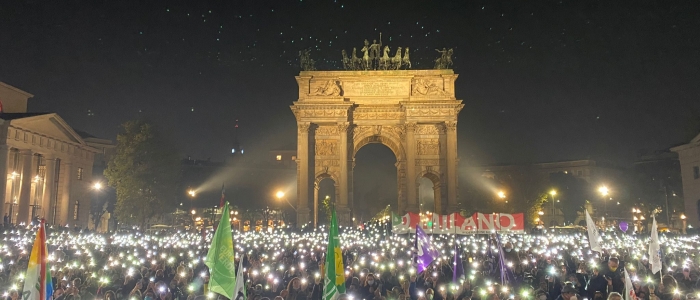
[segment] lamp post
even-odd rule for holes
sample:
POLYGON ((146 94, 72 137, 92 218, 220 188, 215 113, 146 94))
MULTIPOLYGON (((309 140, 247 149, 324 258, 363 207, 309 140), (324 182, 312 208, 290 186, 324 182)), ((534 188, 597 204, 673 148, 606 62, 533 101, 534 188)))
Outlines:
MULTIPOLYGON (((99 204, 99 200, 100 192, 103 187, 102 183, 98 181, 93 184, 92 188, 96 193, 95 199, 99 204)), ((106 210, 105 205, 103 205, 102 211, 99 215, 100 217, 99 219, 95 219, 93 220, 94 224, 94 230, 97 231, 98 226, 98 222, 100 221, 102 216, 106 210)))
POLYGON ((556 213, 555 207, 555 203, 554 196, 557 194, 556 190, 552 189, 549 193, 550 197, 551 195, 552 207, 552 213, 551 217, 552 219, 550 222, 550 224, 554 221, 556 213))
POLYGON ((291 202, 290 203, 286 197, 285 198, 285 193, 283 191, 279 191, 276 193, 276 197, 280 200, 284 199, 293 209, 296 213, 297 211, 297 209, 293 206, 291 202))
POLYGON ((598 188, 599 193, 602 195, 604 202, 604 208, 603 225, 605 225, 605 216, 607 216, 607 199, 606 199, 609 194, 609 190, 607 187, 603 185, 598 188))
POLYGON ((682 221, 682 234, 686 234, 687 233, 686 230, 687 225, 686 221, 687 223, 686 217, 683 213, 682 215, 681 213, 680 218, 682 221))

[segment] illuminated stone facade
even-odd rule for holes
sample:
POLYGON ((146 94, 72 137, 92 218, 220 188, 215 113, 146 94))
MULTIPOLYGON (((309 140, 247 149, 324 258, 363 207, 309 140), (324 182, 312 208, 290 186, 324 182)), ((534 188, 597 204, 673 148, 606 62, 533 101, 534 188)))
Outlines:
POLYGON ((0 180, 0 214, 8 217, 13 224, 27 223, 34 217, 46 218, 48 224, 55 224, 86 227, 88 223, 90 207, 93 160, 98 150, 88 145, 64 120, 54 113, 26 113, 27 101, 32 95, 4 83, 0 83, 0 100, 4 109, 0 116, 0 174, 6 174, 6 180, 0 180))
POLYGON ((390 148, 396 156, 398 191, 398 211, 402 213, 407 211, 419 212, 418 191, 420 179, 424 177, 430 179, 434 184, 435 212, 455 212, 458 205, 457 184, 457 117, 463 106, 462 101, 455 98, 454 85, 457 75, 451 70, 396 70, 392 71, 302 71, 296 78, 299 88, 298 98, 291 107, 297 121, 298 131, 297 158, 297 191, 298 195, 297 224, 301 225, 311 221, 311 203, 315 222, 318 209, 318 190, 320 181, 326 178, 332 179, 336 187, 335 205, 341 224, 350 224, 353 199, 353 172, 355 155, 362 146, 371 143, 381 143, 390 148))

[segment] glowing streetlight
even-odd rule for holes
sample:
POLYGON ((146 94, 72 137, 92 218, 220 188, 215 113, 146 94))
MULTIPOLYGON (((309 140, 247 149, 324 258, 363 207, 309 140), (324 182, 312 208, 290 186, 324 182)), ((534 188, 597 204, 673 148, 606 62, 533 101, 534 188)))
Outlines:
POLYGON ((497 196, 502 199, 505 199, 506 198, 506 194, 502 191, 498 191, 497 196))
POLYGON ((100 182, 96 182, 95 184, 94 182, 93 188, 94 190, 98 190, 98 191, 102 189, 103 187, 102 183, 100 182))
POLYGON ((192 189, 191 188, 188 192, 188 194, 189 196, 194 198, 196 195, 196 191, 192 189))
POLYGON ((191 210, 191 214, 194 215, 196 214, 196 211, 195 210, 191 210))
POLYGON ((283 191, 279 191, 275 194, 278 199, 279 200, 280 200, 284 199, 293 209, 296 213, 297 210, 288 200, 285 196, 285 193, 283 191))
POLYGON ((549 193, 550 195, 555 196, 557 194, 556 190, 551 190, 549 193))
POLYGON ((600 187, 599 187, 598 191, 600 192, 602 196, 607 196, 609 194, 609 190, 606 186, 602 186, 600 187))

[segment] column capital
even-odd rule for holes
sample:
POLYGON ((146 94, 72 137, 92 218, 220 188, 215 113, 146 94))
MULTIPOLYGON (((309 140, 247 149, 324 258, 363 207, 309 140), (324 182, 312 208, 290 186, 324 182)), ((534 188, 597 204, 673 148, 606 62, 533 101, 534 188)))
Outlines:
POLYGON ((299 122, 298 125, 298 133, 301 134, 308 134, 311 124, 310 122, 299 122))
POLYGON ((350 123, 348 122, 341 122, 337 123, 338 132, 343 133, 347 133, 348 128, 350 127, 350 123))
POLYGON ((444 125, 445 125, 445 127, 448 131, 452 132, 456 131, 457 127, 457 122, 455 121, 446 121, 444 125))
POLYGON ((416 122, 406 122, 405 124, 405 128, 407 132, 412 133, 415 131, 417 124, 416 122))

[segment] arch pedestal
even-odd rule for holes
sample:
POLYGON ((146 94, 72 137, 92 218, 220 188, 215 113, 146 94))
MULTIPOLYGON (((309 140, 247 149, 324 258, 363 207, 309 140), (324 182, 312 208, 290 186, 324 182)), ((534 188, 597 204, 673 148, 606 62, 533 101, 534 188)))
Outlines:
POLYGON ((390 148, 396 156, 398 198, 396 211, 400 214, 419 211, 418 190, 420 179, 426 177, 432 181, 435 195, 435 212, 443 213, 456 211, 458 206, 457 183, 457 147, 456 122, 463 105, 454 95, 454 82, 458 76, 451 70, 399 70, 395 71, 303 71, 296 78, 299 88, 298 99, 291 107, 298 124, 297 163, 297 225, 312 224, 317 226, 317 217, 311 218, 311 212, 316 217, 318 210, 318 183, 325 178, 331 178, 336 184, 335 208, 341 225, 350 225, 352 220, 353 196, 353 171, 355 155, 360 148, 371 143, 380 143, 390 148))

